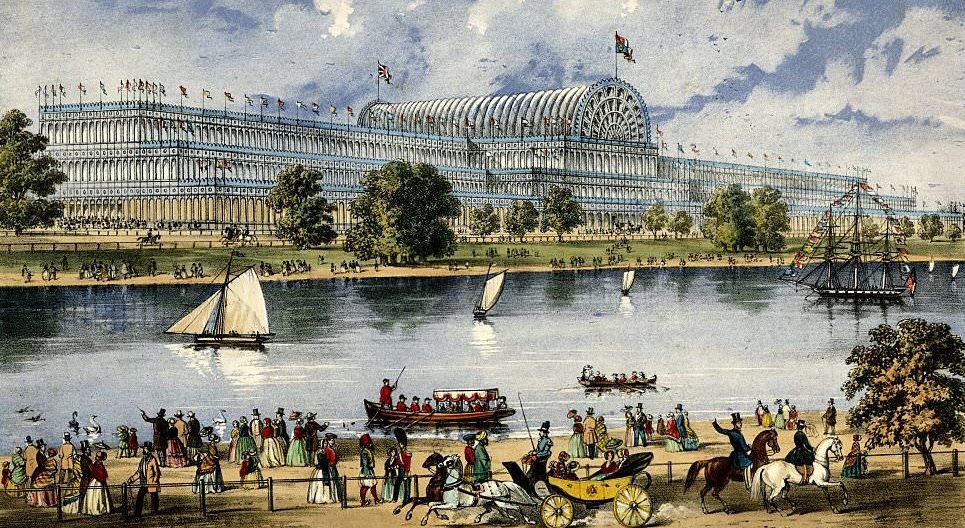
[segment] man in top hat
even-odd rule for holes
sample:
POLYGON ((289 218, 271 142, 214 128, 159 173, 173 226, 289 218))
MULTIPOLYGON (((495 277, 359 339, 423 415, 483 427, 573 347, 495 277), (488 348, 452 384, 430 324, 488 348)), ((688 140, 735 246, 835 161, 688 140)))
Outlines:
POLYGON ((286 448, 291 442, 287 428, 287 424, 285 421, 284 408, 279 407, 276 412, 276 417, 273 422, 278 432, 277 437, 284 439, 286 448))
POLYGON ((466 433, 462 438, 466 445, 464 448, 465 469, 464 470, 464 479, 467 483, 471 483, 472 481, 473 470, 475 462, 475 433, 466 433))
POLYGON ((836 409, 834 403, 834 399, 830 398, 828 402, 828 406, 825 412, 822 416, 822 419, 824 423, 824 433, 825 435, 829 434, 834 435, 836 434, 836 409))
POLYGON ((382 386, 379 392, 379 399, 380 405, 384 408, 391 408, 393 401, 392 393, 397 388, 396 385, 390 385, 390 381, 387 377, 382 380, 382 386))
POLYGON ((69 432, 65 432, 63 435, 63 441, 59 451, 60 470, 58 476, 57 483, 63 483, 72 470, 75 448, 71 441, 71 436, 69 432))
POLYGON ((586 412, 586 417, 583 422, 583 439, 587 449, 587 454, 590 459, 595 459, 597 442, 596 424, 597 424, 593 407, 589 407, 586 412))
POLYGON ((733 428, 728 430, 721 427, 715 418, 713 422, 714 429, 719 433, 728 437, 733 450, 729 457, 732 467, 744 474, 744 479, 745 485, 749 490, 751 479, 750 469, 753 463, 750 457, 751 449, 741 431, 742 427, 742 420, 740 413, 736 412, 732 414, 732 422, 733 428))
POLYGON ((764 406, 761 400, 758 400, 755 412, 758 427, 762 426, 762 421, 764 413, 764 406))
POLYGON ((319 436, 321 429, 321 427, 315 419, 317 415, 313 412, 308 412, 306 416, 306 421, 303 428, 307 451, 308 451, 310 460, 314 459, 316 452, 320 449, 319 436))
POLYGON ((795 466, 802 475, 803 482, 807 482, 813 473, 813 466, 815 459, 814 449, 811 445, 805 431, 806 421, 802 419, 797 422, 797 430, 794 436, 794 441, 795 447, 785 456, 785 461, 795 466))
POLYGON ((262 450, 263 439, 260 433, 264 426, 264 424, 260 416, 259 408, 254 408, 251 413, 252 417, 249 423, 249 430, 250 430, 255 444, 259 452, 262 450))
POLYGON ((187 416, 189 417, 186 421, 188 428, 188 437, 186 446, 187 448, 189 460, 194 460, 200 452, 203 446, 203 440, 201 434, 201 426, 199 421, 196 417, 194 411, 188 411, 187 416))
POLYGON ((188 446, 189 428, 187 422, 183 419, 184 413, 179 409, 174 414, 174 422, 173 427, 176 429, 178 438, 183 446, 188 446))
POLYGON ((491 466, 491 460, 486 447, 488 444, 488 435, 486 431, 479 431, 475 437, 473 476, 473 483, 478 483, 487 481, 492 479, 491 466))
POLYGON ((137 483, 139 487, 135 500, 134 517, 140 517, 143 511, 145 495, 150 495, 152 513, 156 513, 159 508, 159 497, 161 472, 160 465, 155 456, 154 445, 150 442, 145 442, 142 448, 142 457, 137 469, 128 479, 129 484, 137 483))
POLYGON ((166 410, 162 407, 154 418, 149 418, 143 410, 141 412, 143 422, 153 423, 153 445, 158 447, 156 454, 160 467, 166 466, 166 457, 165 450, 162 446, 166 446, 168 439, 168 422, 166 416, 166 410))
POLYGON ((643 403, 637 403, 636 410, 634 417, 633 440, 633 447, 647 446, 646 429, 646 424, 647 416, 643 411, 643 403))
POLYGON ((538 431, 539 435, 535 449, 529 453, 536 458, 530 467, 530 482, 534 483, 546 480, 546 469, 547 463, 552 454, 553 441, 549 436, 550 421, 544 421, 538 431))
POLYGON ((25 447, 23 451, 23 455, 25 460, 25 472, 28 484, 32 484, 35 474, 40 466, 39 461, 40 450, 34 442, 31 436, 27 435, 25 439, 25 447))

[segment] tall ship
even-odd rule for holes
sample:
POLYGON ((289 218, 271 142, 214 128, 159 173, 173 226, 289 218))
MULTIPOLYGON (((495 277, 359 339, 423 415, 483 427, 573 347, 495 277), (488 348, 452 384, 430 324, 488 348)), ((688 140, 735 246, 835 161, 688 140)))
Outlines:
POLYGON ((908 265, 906 238, 899 221, 888 204, 881 200, 868 184, 857 181, 845 195, 830 204, 781 279, 787 282, 806 287, 821 297, 865 301, 898 302, 907 293, 913 298, 917 282, 915 270, 908 265))

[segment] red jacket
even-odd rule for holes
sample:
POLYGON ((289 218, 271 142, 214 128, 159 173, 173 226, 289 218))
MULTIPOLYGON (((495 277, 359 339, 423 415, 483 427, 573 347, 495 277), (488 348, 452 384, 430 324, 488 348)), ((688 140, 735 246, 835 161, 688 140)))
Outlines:
POLYGON ((420 407, 418 401, 414 401, 410 404, 409 408, 409 411, 415 413, 421 412, 420 411, 420 407))
POLYGON ((400 401, 396 404, 396 410, 401 411, 408 411, 408 408, 404 402, 400 401))
POLYGON ((475 452, 472 446, 467 445, 464 449, 464 457, 467 463, 467 465, 472 466, 475 461, 475 452))
POLYGON ((404 469, 404 474, 408 475, 410 472, 412 456, 409 452, 401 448, 397 456, 397 461, 398 465, 404 469))
POLYGON ((393 387, 387 385, 383 385, 380 389, 379 396, 379 400, 381 405, 386 406, 391 406, 393 399, 392 397, 393 387))

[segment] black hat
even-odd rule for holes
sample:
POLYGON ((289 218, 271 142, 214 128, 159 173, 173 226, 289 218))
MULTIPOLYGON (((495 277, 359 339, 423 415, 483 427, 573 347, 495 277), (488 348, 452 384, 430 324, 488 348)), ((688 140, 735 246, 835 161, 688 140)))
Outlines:
POLYGON ((474 442, 475 440, 475 433, 467 433, 462 436, 462 440, 465 442, 474 442))
POLYGON ((253 408, 251 414, 255 416, 260 416, 260 414, 258 408, 253 408))
POLYGON ((539 429, 539 431, 547 432, 548 434, 550 426, 550 421, 544 421, 539 429))
POLYGON ((383 378, 382 382, 385 383, 389 383, 390 380, 387 378, 383 378))
POLYGON ((284 415, 284 409, 283 407, 279 407, 276 412, 276 415, 284 415))
POLYGON ((333 440, 337 438, 337 435, 333 433, 326 433, 324 437, 325 437, 326 440, 333 440))
POLYGON ((737 424, 738 422, 742 423, 742 419, 739 412, 735 412, 731 414, 732 418, 732 424, 737 424))
POLYGON ((832 398, 829 399, 829 404, 834 405, 834 399, 832 398))
POLYGON ((69 432, 64 432, 63 436, 64 440, 70 440, 71 438, 71 436, 69 432))
POLYGON ((166 409, 162 408, 160 408, 158 412, 159 415, 163 415, 166 414, 166 409))
POLYGON ((801 419, 797 421, 797 429, 800 430, 805 428, 806 427, 806 423, 805 420, 801 419))
POLYGON ((643 408, 643 404, 640 402, 638 402, 636 406, 637 409, 641 409, 643 408))
POLYGON ((587 415, 593 415, 594 413, 594 409, 593 407, 589 407, 586 412, 587 415))
POLYGON ((154 447, 152 442, 148 441, 147 441, 143 443, 142 447, 145 452, 148 452, 153 451, 154 447))
POLYGON ((32 444, 33 442, 32 437, 29 435, 28 434, 25 438, 25 443, 28 444, 32 444))

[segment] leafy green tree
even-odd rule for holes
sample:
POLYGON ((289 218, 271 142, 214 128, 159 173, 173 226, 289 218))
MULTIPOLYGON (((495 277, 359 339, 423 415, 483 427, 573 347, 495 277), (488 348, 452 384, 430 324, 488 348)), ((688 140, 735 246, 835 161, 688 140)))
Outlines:
POLYGON ((500 225, 500 219, 492 204, 487 203, 481 207, 474 210, 471 215, 470 228, 471 233, 478 236, 485 237, 499 231, 500 225))
POLYGON ((731 184, 715 190, 704 206, 704 213, 705 221, 702 227, 704 235, 719 247, 729 250, 738 251, 755 243, 755 225, 754 210, 750 195, 743 190, 739 184, 731 184))
POLYGON ((875 220, 870 218, 866 218, 862 220, 861 229, 862 238, 873 239, 881 235, 881 225, 875 220))
POLYGON ((56 186, 67 181, 67 176, 61 171, 59 162, 45 153, 49 138, 26 130, 33 123, 22 111, 14 109, 7 112, 0 120, 0 226, 13 230, 18 235, 28 229, 39 227, 51 227, 63 213, 63 204, 58 201, 46 199, 56 191, 56 186))
POLYGON ((655 203, 648 208, 645 212, 642 221, 645 229, 651 232, 654 239, 657 239, 657 233, 666 227, 669 221, 669 217, 662 203, 655 203))
POLYGON ((397 263, 401 255, 406 254, 410 260, 446 257, 452 255, 456 248, 456 237, 448 222, 459 214, 459 202, 452 194, 452 185, 432 166, 425 164, 410 164, 404 161, 391 161, 378 170, 369 171, 361 180, 363 191, 351 204, 351 212, 358 222, 348 231, 345 248, 363 260, 377 258, 383 262, 397 263))
POLYGON ((751 203, 753 210, 755 245, 761 250, 770 252, 783 250, 786 245, 785 234, 790 231, 790 221, 787 204, 783 202, 781 190, 766 186, 752 190, 751 203))
POLYGON ((539 224, 539 214, 536 208, 532 202, 525 200, 515 200, 511 205, 510 209, 506 217, 506 230, 511 237, 517 237, 522 241, 526 233, 531 232, 538 228, 539 224))
POLYGON ((899 321, 895 328, 885 324, 870 330, 871 344, 855 346, 846 361, 852 367, 842 389, 849 400, 861 395, 859 402, 848 414, 848 424, 853 427, 865 427, 866 446, 872 449, 879 446, 897 446, 908 449, 916 448, 925 462, 926 474, 935 474, 937 469, 931 453, 935 444, 950 445, 952 441, 965 441, 965 383, 962 379, 965 374, 965 345, 959 336, 952 334, 948 325, 943 323, 929 323, 921 318, 899 321))
POLYGON ((690 233, 693 226, 693 218, 685 211, 680 210, 674 213, 669 222, 669 230, 674 233, 675 237, 688 235, 690 233))
POLYGON ((940 217, 936 214, 923 214, 919 220, 918 235, 923 240, 928 240, 929 242, 933 242, 934 238, 940 235, 944 232, 944 225, 940 217))
POLYGON ((913 221, 907 216, 903 216, 899 221, 899 225, 904 236, 909 237, 915 235, 915 225, 913 221))
POLYGON ((315 169, 296 164, 288 167, 279 174, 277 180, 268 197, 267 204, 277 213, 276 234, 281 238, 289 241, 299 249, 304 249, 330 243, 336 239, 336 233, 332 227, 334 207, 321 195, 321 173, 315 169))
POLYGON ((957 224, 953 224, 949 229, 948 233, 946 235, 948 239, 954 242, 959 240, 962 236, 962 228, 957 224))
POLYGON ((584 223, 582 218, 583 208, 576 202, 570 189, 558 186, 550 186, 543 200, 543 211, 541 227, 543 231, 555 231, 559 241, 563 241, 563 234, 570 232, 584 223))

